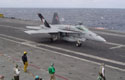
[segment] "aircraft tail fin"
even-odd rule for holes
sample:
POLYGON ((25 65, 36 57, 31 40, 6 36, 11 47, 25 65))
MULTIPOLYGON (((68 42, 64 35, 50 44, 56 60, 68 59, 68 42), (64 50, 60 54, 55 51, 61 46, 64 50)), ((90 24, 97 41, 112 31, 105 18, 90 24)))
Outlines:
POLYGON ((45 26, 49 28, 50 28, 50 26, 46 20, 44 18, 41 13, 38 13, 38 15, 44 25, 45 26))
POLYGON ((60 19, 59 21, 58 13, 56 11, 53 16, 52 24, 60 24, 60 19))

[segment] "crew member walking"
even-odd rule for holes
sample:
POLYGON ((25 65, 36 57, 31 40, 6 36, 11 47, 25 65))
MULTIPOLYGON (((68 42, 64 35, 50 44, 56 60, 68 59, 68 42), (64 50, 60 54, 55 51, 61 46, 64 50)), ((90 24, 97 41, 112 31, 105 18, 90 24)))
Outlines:
POLYGON ((99 74, 97 78, 97 80, 104 80, 103 75, 102 77, 102 73, 99 72, 99 74))
POLYGON ((24 52, 24 56, 23 54, 22 59, 24 66, 24 72, 27 72, 28 62, 27 56, 27 52, 25 50, 24 52))
POLYGON ((54 63, 52 63, 50 67, 48 69, 50 76, 50 80, 56 80, 55 77, 55 72, 54 63))
POLYGON ((103 62, 100 67, 100 73, 101 73, 104 80, 106 80, 105 75, 105 64, 103 62))
POLYGON ((18 66, 19 65, 16 65, 14 69, 14 80, 19 80, 20 69, 19 71, 18 66))

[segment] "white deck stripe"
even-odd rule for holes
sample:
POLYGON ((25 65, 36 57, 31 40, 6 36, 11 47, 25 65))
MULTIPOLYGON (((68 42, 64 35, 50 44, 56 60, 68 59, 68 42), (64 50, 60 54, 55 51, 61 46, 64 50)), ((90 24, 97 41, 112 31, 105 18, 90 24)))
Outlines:
MULTIPOLYGON (((63 55, 64 56, 65 56, 77 59, 84 61, 89 62, 96 64, 100 64, 99 65, 101 64, 93 61, 80 58, 73 56, 65 54, 51 50, 39 47, 36 46, 28 43, 27 44, 25 43, 20 42, 12 40, 6 38, 0 37, 2 39, 16 43, 21 44, 35 48, 48 51, 51 52, 63 55)), ((112 60, 106 59, 103 58, 103 59, 101 57, 94 56, 95 59, 95 57, 102 60, 108 61, 114 63, 115 61, 116 64, 125 65, 125 63, 112 60)), ((116 67, 108 65, 105 65, 108 67, 122 71, 125 71, 125 69, 123 69, 116 67)), ((88 55, 92 57, 93 57, 93 55, 88 55)), ((15 38, 18 39, 20 38, 15 38)), ((86 53, 85 56, 87 55, 86 53)), ((2 35, 1 33, 0 35, 2 35)), ((5 34, 4 36, 6 36, 5 34)), ((9 37, 11 37, 10 35, 9 37)), ((22 40, 21 38, 20 40, 22 40)), ((25 41, 27 41, 26 39, 25 41)), ((42 45, 44 45, 43 43, 42 45)), ((13 36, 13 38, 14 38, 14 37, 13 36)), ((48 46, 48 45, 47 44, 47 46, 48 46)), ((51 45, 51 47, 52 47, 52 46, 51 45)), ((61 49, 61 48, 60 47, 60 49, 61 49)))
MULTIPOLYGON (((35 43, 35 44, 44 46, 55 49, 61 50, 72 53, 84 56, 96 59, 106 61, 117 64, 121 65, 125 65, 125 63, 123 62, 121 62, 109 59, 104 58, 91 55, 87 54, 88 53, 83 53, 69 50, 62 48, 57 47, 44 44, 40 43, 42 44, 40 44, 30 41, 27 40, 14 37, 2 34, 0 34, 0 35, 4 36, 15 39, 25 41, 22 43, 21 41, 21 44, 26 44, 31 45, 33 44, 29 44, 31 43, 35 43)), ((36 46, 36 45, 32 45, 34 46, 36 46)), ((124 44, 124 46, 125 46, 125 45, 124 44)))
POLYGON ((123 47, 125 47, 125 46, 120 45, 118 46, 109 48, 111 49, 115 49, 123 47))
POLYGON ((108 35, 120 37, 125 37, 125 35, 118 34, 114 33, 104 32, 96 31, 92 31, 96 33, 108 35))
POLYGON ((28 29, 16 27, 12 26, 4 25, 0 25, 1 27, 5 27, 14 29, 23 30, 24 31, 28 29))

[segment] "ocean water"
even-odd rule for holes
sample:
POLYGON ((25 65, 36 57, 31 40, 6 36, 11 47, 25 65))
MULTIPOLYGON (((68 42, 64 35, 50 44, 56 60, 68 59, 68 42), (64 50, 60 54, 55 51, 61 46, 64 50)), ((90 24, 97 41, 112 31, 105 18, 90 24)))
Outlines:
POLYGON ((0 13, 2 13, 7 17, 13 17, 26 20, 40 20, 37 15, 37 13, 42 13, 43 15, 50 24, 52 21, 53 13, 56 12, 57 12, 61 21, 61 24, 78 24, 78 22, 82 22, 85 26, 92 27, 103 27, 108 29, 121 31, 125 32, 125 9, 98 9, 86 8, 82 8, 78 9, 80 8, 64 9, 59 9, 53 8, 55 9, 49 8, 51 9, 47 8, 0 8, 0 13))

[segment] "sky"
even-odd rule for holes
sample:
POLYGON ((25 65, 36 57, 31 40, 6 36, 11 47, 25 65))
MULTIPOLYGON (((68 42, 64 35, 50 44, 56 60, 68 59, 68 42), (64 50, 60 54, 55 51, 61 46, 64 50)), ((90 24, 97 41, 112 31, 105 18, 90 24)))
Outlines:
POLYGON ((125 8, 125 0, 0 0, 0 8, 125 8))

